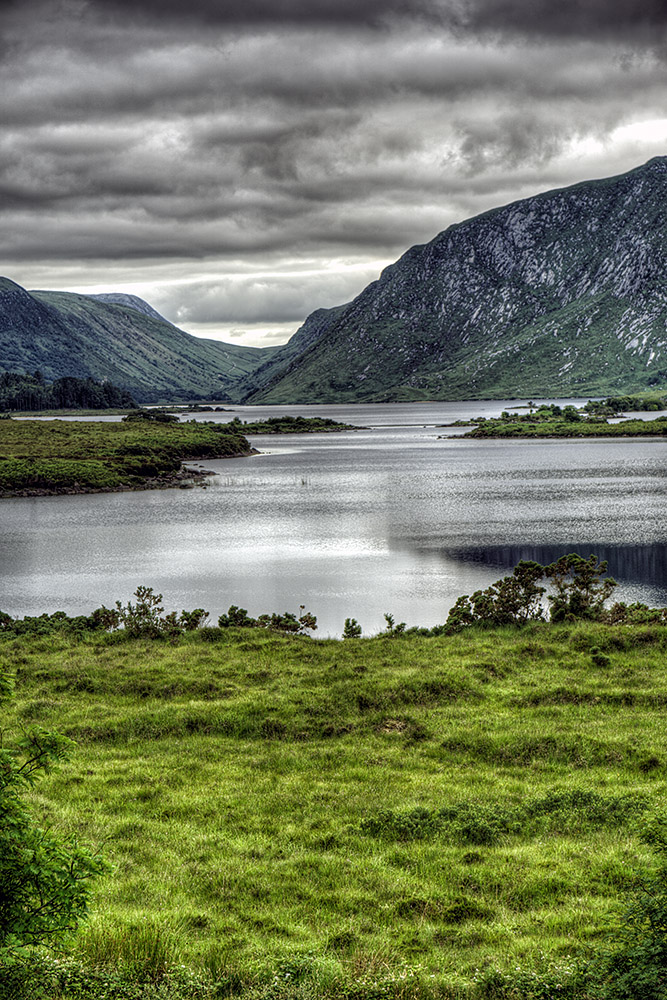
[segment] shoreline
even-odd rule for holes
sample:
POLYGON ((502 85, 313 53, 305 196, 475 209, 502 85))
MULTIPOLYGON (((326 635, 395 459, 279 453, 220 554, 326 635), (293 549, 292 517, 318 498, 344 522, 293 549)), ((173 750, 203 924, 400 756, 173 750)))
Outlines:
MULTIPOLYGON (((118 493, 125 492, 134 492, 154 490, 206 488, 206 479, 218 475, 213 470, 188 469, 184 463, 178 471, 165 476, 148 479, 141 483, 129 484, 103 488, 93 487, 82 487, 75 483, 71 486, 56 488, 36 487, 10 491, 0 491, 0 499, 27 499, 43 497, 118 493)), ((183 459, 182 463, 209 460, 221 460, 237 458, 247 458, 260 453, 257 449, 253 448, 249 451, 234 455, 219 456, 213 459, 209 456, 194 456, 183 459)))

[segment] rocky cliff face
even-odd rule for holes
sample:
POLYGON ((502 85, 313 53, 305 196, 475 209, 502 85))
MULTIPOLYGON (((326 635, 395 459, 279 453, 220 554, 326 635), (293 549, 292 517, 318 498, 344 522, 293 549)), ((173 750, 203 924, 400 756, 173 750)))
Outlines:
POLYGON ((667 261, 666 248, 667 158, 658 158, 627 174, 534 196, 451 227, 426 245, 412 248, 346 307, 319 313, 317 321, 308 320, 304 327, 317 333, 302 350, 286 355, 289 344, 272 359, 269 377, 248 396, 247 402, 298 402, 598 394, 667 386, 667 261))

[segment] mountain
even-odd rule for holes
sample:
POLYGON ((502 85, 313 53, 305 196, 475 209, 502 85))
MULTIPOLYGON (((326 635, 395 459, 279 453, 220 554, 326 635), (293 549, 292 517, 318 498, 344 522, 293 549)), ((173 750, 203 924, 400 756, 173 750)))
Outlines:
POLYGON ((140 402, 199 398, 238 399, 238 385, 275 352, 275 348, 242 347, 194 337, 168 323, 147 304, 133 296, 112 296, 114 300, 65 292, 27 291, 9 279, 0 278, 0 370, 30 373, 39 369, 47 380, 70 375, 82 378, 107 379, 119 387, 127 390, 140 402))
POLYGON ((169 323, 142 299, 121 293, 94 295, 39 291, 29 292, 8 279, 0 279, 0 371, 32 372, 39 369, 48 380, 69 375, 109 380, 143 402, 211 397, 246 403, 298 403, 625 394, 651 388, 667 390, 667 220, 667 157, 656 158, 629 173, 537 195, 452 226, 427 244, 412 247, 350 303, 312 313, 288 343, 278 348, 252 348, 195 338, 169 323))
POLYGON ((427 244, 412 247, 348 305, 314 313, 292 339, 242 385, 248 403, 290 403, 599 395, 667 387, 667 257, 666 248, 667 158, 661 156, 628 173, 541 194, 486 213, 451 227, 427 244))
POLYGON ((133 294, 117 292, 108 292, 106 293, 88 293, 87 297, 103 302, 127 306, 135 310, 160 321, 173 325, 167 320, 148 303, 140 297, 133 294))

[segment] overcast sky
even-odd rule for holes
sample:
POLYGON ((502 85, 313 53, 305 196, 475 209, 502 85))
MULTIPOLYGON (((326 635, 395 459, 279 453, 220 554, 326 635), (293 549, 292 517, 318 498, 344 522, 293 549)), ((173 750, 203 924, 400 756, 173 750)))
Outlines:
POLYGON ((192 333, 261 346, 284 341, 313 309, 348 301, 412 244, 428 241, 450 224, 529 194, 630 169, 667 150, 667 2, 661 0, 44 0, 0 0, 0 198, 2 245, 0 273, 28 288, 92 291, 123 290, 141 295, 173 322, 192 333))

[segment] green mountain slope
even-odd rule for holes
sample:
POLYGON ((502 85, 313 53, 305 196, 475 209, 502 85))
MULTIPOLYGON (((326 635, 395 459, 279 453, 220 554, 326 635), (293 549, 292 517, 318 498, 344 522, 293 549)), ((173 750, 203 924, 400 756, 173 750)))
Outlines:
POLYGON ((667 387, 667 289, 664 204, 667 196, 667 158, 660 157, 627 174, 539 195, 492 211, 447 229, 427 245, 413 247, 349 304, 307 321, 304 328, 318 331, 296 355, 291 346, 299 334, 271 360, 268 379, 247 394, 246 403, 378 401, 548 395, 608 394, 667 387))
POLYGON ((0 370, 30 372, 39 369, 48 380, 69 375, 105 379, 129 391, 140 402, 208 397, 220 399, 237 399, 239 384, 274 353, 275 349, 241 347, 193 337, 157 316, 146 303, 127 305, 73 293, 40 291, 29 292, 3 277, 0 281, 0 370))
POLYGON ((294 369, 298 371, 303 359, 311 345, 316 344, 345 309, 346 305, 327 309, 319 309, 309 315, 303 324, 290 339, 287 343, 274 349, 270 357, 259 367, 254 370, 239 384, 238 392, 249 401, 251 396, 258 395, 264 388, 294 369))

